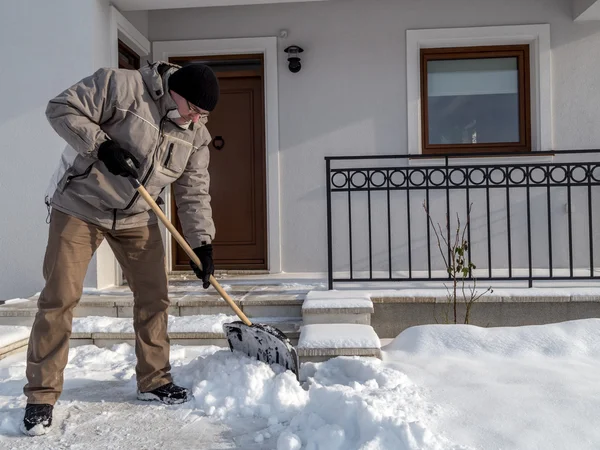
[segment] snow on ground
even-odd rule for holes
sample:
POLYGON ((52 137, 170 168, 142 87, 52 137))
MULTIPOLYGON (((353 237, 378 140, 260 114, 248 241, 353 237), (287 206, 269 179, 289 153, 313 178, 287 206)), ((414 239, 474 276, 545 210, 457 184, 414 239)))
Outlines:
POLYGON ((337 358, 324 363, 302 365, 302 387, 290 373, 218 347, 173 347, 172 358, 174 380, 193 389, 194 401, 184 405, 166 406, 143 403, 135 400, 134 349, 125 343, 106 349, 84 345, 70 350, 65 389, 56 409, 55 427, 50 434, 37 438, 22 437, 17 429, 23 413, 24 353, 0 361, 0 448, 28 449, 151 448, 217 449, 226 448, 294 450, 365 450, 540 449, 583 450, 600 448, 600 428, 596 425, 600 412, 600 319, 592 319, 545 326, 487 329, 470 326, 436 325, 409 328, 384 349, 384 361, 370 358, 337 358))
POLYGON ((23 412, 24 356, 0 364, 0 447, 18 449, 66 448, 79 449, 179 448, 202 449, 230 448, 296 450, 301 448, 334 450, 369 449, 460 449, 444 438, 429 431, 425 422, 434 410, 421 395, 418 388, 402 372, 385 368, 380 360, 342 358, 322 364, 306 364, 303 369, 310 380, 308 389, 303 389, 291 372, 269 366, 243 355, 217 348, 175 348, 172 354, 175 381, 193 389, 194 399, 188 404, 167 407, 135 401, 134 350, 127 344, 119 344, 108 350, 86 345, 71 349, 66 374, 65 390, 57 406, 54 428, 48 435, 36 438, 22 437, 18 428, 23 412))

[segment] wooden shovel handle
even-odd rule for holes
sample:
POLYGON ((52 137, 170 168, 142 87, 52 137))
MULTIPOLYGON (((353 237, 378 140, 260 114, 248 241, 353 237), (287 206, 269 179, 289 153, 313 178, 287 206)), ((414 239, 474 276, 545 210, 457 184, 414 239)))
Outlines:
MULTIPOLYGON (((130 179, 138 192, 145 200, 173 236, 191 259, 199 268, 202 268, 201 262, 187 242, 168 219, 144 187, 140 184, 138 180, 130 179)), ((251 322, 220 285, 215 278, 211 274, 210 279, 211 284, 234 311, 237 315, 246 325, 251 326, 251 322)))

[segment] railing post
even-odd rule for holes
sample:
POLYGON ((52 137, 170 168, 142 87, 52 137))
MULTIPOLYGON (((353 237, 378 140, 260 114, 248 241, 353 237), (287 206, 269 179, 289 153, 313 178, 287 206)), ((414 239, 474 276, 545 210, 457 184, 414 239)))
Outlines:
MULTIPOLYGON (((450 245, 451 239, 450 222, 451 224, 450 205, 450 200, 449 177, 448 178, 449 170, 449 159, 446 155, 445 160, 446 182, 445 196, 446 198, 446 218, 447 238, 448 246, 447 253, 448 263, 450 263, 452 257, 450 245)), ((450 274, 448 274, 448 278, 450 279, 450 274)))
POLYGON ((331 199, 331 172, 330 174, 331 164, 329 158, 325 158, 326 160, 326 179, 327 201, 327 235, 328 257, 328 289, 331 290, 333 289, 333 279, 332 242, 332 222, 331 199))

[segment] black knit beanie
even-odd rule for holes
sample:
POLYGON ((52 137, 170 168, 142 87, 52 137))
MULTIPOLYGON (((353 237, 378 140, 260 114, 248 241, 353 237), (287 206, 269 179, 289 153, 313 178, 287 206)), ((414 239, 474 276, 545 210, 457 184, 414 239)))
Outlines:
POLYGON ((213 111, 219 99, 219 85, 218 80, 211 68, 206 65, 198 63, 192 63, 179 69, 170 76, 168 81, 169 89, 180 95, 194 105, 206 111, 213 111))

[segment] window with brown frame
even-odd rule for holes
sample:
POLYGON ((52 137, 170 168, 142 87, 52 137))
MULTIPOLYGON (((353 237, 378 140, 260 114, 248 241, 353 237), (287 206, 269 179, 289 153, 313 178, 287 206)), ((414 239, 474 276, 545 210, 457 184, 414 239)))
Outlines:
POLYGON ((531 123, 529 45, 516 45, 512 46, 499 46, 421 49, 421 77, 422 145, 424 154, 437 154, 483 152, 516 152, 531 151, 531 123))

